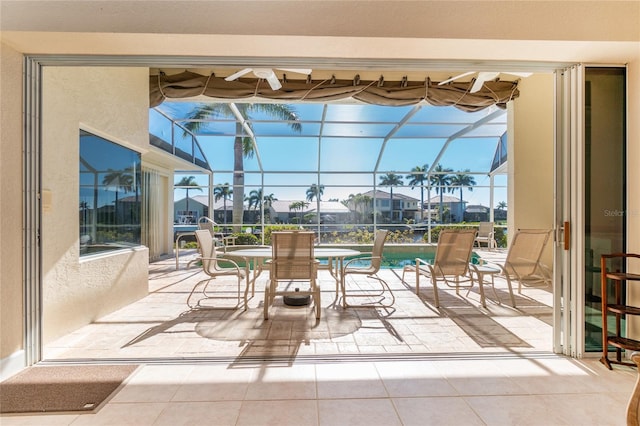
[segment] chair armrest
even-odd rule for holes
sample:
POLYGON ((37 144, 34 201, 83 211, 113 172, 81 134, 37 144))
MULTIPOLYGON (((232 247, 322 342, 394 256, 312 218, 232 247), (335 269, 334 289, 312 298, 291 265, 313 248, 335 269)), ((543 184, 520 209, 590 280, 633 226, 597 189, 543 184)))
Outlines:
POLYGON ((428 269, 428 272, 431 275, 435 274, 434 266, 432 264, 425 260, 420 258, 416 258, 415 268, 417 272, 423 274, 424 276, 428 269))
POLYGON ((372 261, 375 259, 382 259, 382 256, 366 256, 364 257, 356 257, 352 259, 349 259, 343 266, 344 269, 346 269, 352 262, 357 261, 364 261, 362 260, 368 261, 366 260, 372 261))
POLYGON ((225 257, 216 257, 212 258, 206 257, 200 257, 201 260, 206 260, 211 261, 215 263, 217 263, 221 261, 227 262, 231 264, 233 268, 237 269, 239 271, 243 271, 235 261, 225 257))

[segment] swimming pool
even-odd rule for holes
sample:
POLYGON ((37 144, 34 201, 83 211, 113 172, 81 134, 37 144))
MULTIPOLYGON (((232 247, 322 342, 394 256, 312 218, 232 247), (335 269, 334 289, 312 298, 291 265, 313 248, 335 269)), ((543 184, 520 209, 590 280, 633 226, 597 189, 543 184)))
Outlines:
MULTIPOLYGON (((415 259, 420 258, 426 261, 431 261, 435 258, 436 245, 416 244, 388 244, 384 246, 383 255, 383 260, 381 268, 386 269, 395 269, 402 268, 406 265, 415 264, 415 259)), ((356 246, 351 245, 339 247, 353 249, 363 252, 362 257, 368 256, 372 249, 370 245, 356 246)), ((471 263, 478 264, 480 257, 475 252, 472 252, 471 263)), ((364 267, 369 261, 359 262, 355 261, 350 264, 353 266, 359 266, 360 262, 364 267)), ((321 259, 320 264, 324 263, 321 259)))
MULTIPOLYGON (((415 264, 415 259, 420 258, 426 261, 431 261, 435 258, 436 245, 418 244, 385 244, 383 252, 383 261, 381 267, 383 269, 400 269, 409 264, 415 264)), ((362 253, 359 257, 365 257, 371 254, 372 245, 322 245, 319 247, 337 247, 357 250, 362 253)), ((366 260, 361 262, 355 261, 350 264, 353 266, 367 266, 370 261, 366 260)), ((471 262, 477 264, 480 258, 475 252, 472 252, 471 262)), ((237 258, 233 260, 241 266, 244 266, 244 262, 237 258)), ((327 264, 328 259, 319 259, 320 264, 327 264)), ((221 266, 231 266, 222 262, 221 262, 221 266)), ((345 262, 351 259, 347 258, 345 262)))

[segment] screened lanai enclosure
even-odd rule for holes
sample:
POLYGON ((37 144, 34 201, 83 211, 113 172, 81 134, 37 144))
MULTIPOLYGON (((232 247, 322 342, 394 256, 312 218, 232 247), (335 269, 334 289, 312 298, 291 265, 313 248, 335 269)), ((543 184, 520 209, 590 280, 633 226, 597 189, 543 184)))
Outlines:
POLYGON ((276 224, 316 229, 322 242, 355 242, 359 231, 383 227, 396 231, 396 237, 405 241, 428 240, 430 230, 438 226, 457 226, 480 221, 506 220, 507 111, 494 106, 475 112, 465 112, 451 106, 445 107, 427 105, 393 106, 336 103, 258 104, 167 101, 150 110, 152 142, 203 167, 203 173, 187 172, 184 176, 176 175, 174 221, 177 227, 194 225, 201 216, 208 216, 230 232, 241 222, 243 232, 250 228, 257 234, 266 227, 276 224), (234 152, 234 140, 242 139, 241 164, 234 152), (242 200, 242 220, 234 212, 234 201, 242 200), (234 183, 234 173, 243 174, 244 184, 234 183))
POLYGON ((455 99, 455 92, 444 93, 448 100, 421 99, 388 102, 384 105, 364 102, 356 96, 322 102, 256 98, 221 102, 203 97, 180 99, 162 98, 150 111, 150 143, 195 164, 199 170, 176 171, 174 195, 174 231, 189 230, 204 216, 212 218, 224 233, 254 234, 260 241, 268 230, 276 226, 314 229, 321 243, 366 242, 377 227, 393 230, 391 242, 432 242, 440 227, 474 225, 483 220, 506 224, 507 204, 507 103, 485 100, 498 92, 496 84, 507 84, 511 98, 517 96, 516 83, 494 81, 485 83, 483 102, 472 105, 455 101, 469 95, 472 82, 468 83, 450 83, 461 95, 455 99))

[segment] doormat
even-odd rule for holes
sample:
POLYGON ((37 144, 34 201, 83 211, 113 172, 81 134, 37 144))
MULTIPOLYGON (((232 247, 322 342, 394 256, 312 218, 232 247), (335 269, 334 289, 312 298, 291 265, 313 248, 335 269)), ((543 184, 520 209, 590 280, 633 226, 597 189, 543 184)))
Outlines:
POLYGON ((94 412, 123 382, 139 365, 77 365, 75 366, 33 366, 0 383, 0 413, 36 413, 59 412, 94 412))

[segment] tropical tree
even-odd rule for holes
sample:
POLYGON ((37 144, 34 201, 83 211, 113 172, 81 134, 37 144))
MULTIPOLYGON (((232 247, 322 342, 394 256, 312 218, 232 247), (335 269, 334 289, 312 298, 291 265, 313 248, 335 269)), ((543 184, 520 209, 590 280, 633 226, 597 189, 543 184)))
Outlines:
POLYGON ((362 220, 364 221, 368 208, 372 204, 373 198, 370 196, 362 194, 357 194, 354 199, 357 212, 359 207, 359 212, 362 220))
POLYGON ((507 207, 507 203, 505 201, 501 201, 496 205, 496 209, 499 210, 505 210, 507 207))
POLYGON ((424 164, 423 166, 417 166, 412 169, 410 174, 406 175, 406 178, 409 179, 408 186, 409 184, 412 190, 417 186, 421 187, 420 188, 420 218, 422 222, 424 219, 423 215, 424 209, 424 186, 425 182, 428 182, 428 177, 427 173, 428 169, 428 165, 424 164))
POLYGON ((341 201, 343 205, 354 212, 354 221, 362 220, 366 215, 367 211, 371 205, 371 201, 374 199, 369 196, 362 194, 349 194, 349 198, 341 201))
POLYGON ((449 190, 451 179, 450 172, 453 172, 453 169, 447 168, 443 168, 442 164, 438 164, 431 173, 429 178, 431 185, 435 187, 436 193, 440 194, 439 211, 439 217, 442 222, 443 216, 443 196, 444 192, 449 190))
MULTIPOLYGON (((273 193, 267 195, 263 195, 262 199, 264 204, 264 209, 267 210, 272 206, 273 201, 277 200, 277 199, 273 193)), ((270 221, 270 214, 267 214, 264 216, 268 216, 270 221)))
MULTIPOLYGON (((352 216, 356 213, 352 214, 352 212, 356 210, 354 200, 355 200, 355 196, 352 192, 348 197, 347 199, 344 199, 340 201, 342 205, 343 205, 349 209, 351 217, 352 216)), ((355 222, 355 218, 354 216, 354 220, 355 222)))
POLYGON ((266 195, 263 196, 263 199, 265 207, 266 208, 270 208, 274 200, 275 202, 277 199, 273 193, 270 194, 266 195))
POLYGON ((118 195, 120 190, 124 191, 125 193, 133 191, 134 183, 133 175, 127 170, 116 170, 109 168, 103 179, 103 184, 106 190, 112 189, 115 193, 114 210, 116 217, 118 213, 118 195))
POLYGON ((262 215, 262 208, 264 199, 263 195, 263 191, 260 187, 260 189, 250 191, 247 201, 250 210, 253 205, 256 212, 259 211, 262 215))
POLYGON ((309 203, 305 201, 294 201, 296 202, 292 202, 289 206, 289 210, 298 211, 299 213, 299 220, 300 224, 302 222, 302 218, 300 214, 306 207, 308 207, 309 203))
POLYGON ((451 187, 459 187, 460 193, 460 199, 461 205, 463 202, 463 188, 467 188, 471 193, 473 190, 473 186, 477 184, 473 176, 469 174, 470 170, 466 168, 463 172, 459 172, 451 176, 450 183, 451 187))
POLYGON ((252 139, 245 135, 244 126, 252 127, 249 122, 241 122, 234 112, 234 108, 246 120, 256 113, 262 113, 284 121, 295 132, 301 132, 302 126, 294 108, 286 104, 276 104, 260 103, 250 104, 220 103, 210 104, 198 104, 187 116, 187 122, 184 127, 195 133, 207 124, 204 120, 211 117, 227 117, 236 119, 234 146, 234 165, 233 190, 235 195, 233 199, 233 223, 237 230, 241 229, 244 209, 244 158, 251 158, 254 154, 254 145, 252 139))
POLYGON ((312 184, 310 188, 307 189, 306 194, 306 200, 310 202, 312 202, 314 198, 318 200, 316 201, 321 201, 321 197, 323 194, 325 186, 323 185, 312 184))
POLYGON ((195 176, 184 176, 180 181, 175 184, 176 187, 185 187, 186 193, 186 205, 185 209, 188 213, 189 209, 189 190, 194 189, 202 192, 202 189, 195 180, 195 176))
POLYGON ((233 193, 233 191, 227 181, 222 185, 217 185, 214 189, 214 200, 218 202, 221 198, 223 199, 224 219, 224 225, 228 224, 227 223, 227 208, 226 210, 227 203, 226 203, 229 198, 230 200, 233 193))
POLYGON ((402 176, 398 175, 394 173, 388 173, 380 177, 380 186, 389 186, 390 190, 390 219, 393 223, 393 187, 398 186, 402 186, 403 184, 402 176))
POLYGON ((249 192, 249 196, 247 198, 249 211, 250 209, 251 211, 252 205, 256 211, 261 207, 262 201, 262 189, 257 189, 259 190, 253 190, 249 192))

